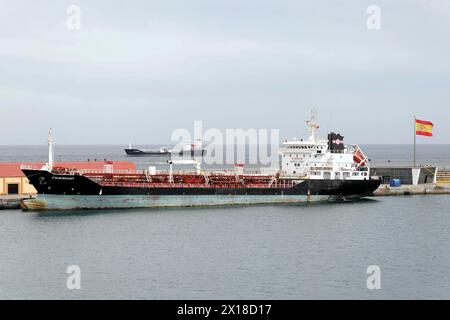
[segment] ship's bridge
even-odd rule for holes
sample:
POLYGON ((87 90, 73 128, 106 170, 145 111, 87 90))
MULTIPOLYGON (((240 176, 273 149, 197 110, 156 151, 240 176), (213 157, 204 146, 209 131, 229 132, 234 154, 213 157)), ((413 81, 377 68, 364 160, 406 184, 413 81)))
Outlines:
POLYGON ((328 148, 328 144, 326 140, 322 140, 315 142, 299 140, 286 140, 282 145, 280 149, 280 153, 284 151, 284 153, 288 151, 292 153, 314 153, 323 154, 327 152, 328 148))
POLYGON ((330 133, 327 140, 323 139, 316 139, 315 131, 318 127, 313 116, 307 123, 312 134, 308 140, 297 139, 289 140, 285 140, 282 144, 279 151, 281 158, 281 173, 284 177, 312 179, 344 179, 361 180, 369 178, 368 169, 368 160, 357 146, 345 146, 343 141, 344 137, 339 134, 330 133), (355 161, 355 156, 359 157, 361 161, 355 161))

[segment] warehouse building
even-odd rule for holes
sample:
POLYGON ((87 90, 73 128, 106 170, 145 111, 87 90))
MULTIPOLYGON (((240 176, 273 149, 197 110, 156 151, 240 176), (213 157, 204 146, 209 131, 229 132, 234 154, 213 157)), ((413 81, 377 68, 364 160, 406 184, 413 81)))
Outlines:
POLYGON ((20 168, 21 164, 13 163, 0 163, 0 195, 19 195, 17 194, 30 195, 35 194, 36 192, 35 188, 30 184, 28 180, 23 174, 20 168))
POLYGON ((402 184, 408 185, 431 184, 436 183, 438 170, 435 166, 427 166, 425 167, 419 167, 415 168, 411 167, 371 167, 371 176, 376 176, 381 178, 383 184, 389 184, 391 180, 396 179, 400 180, 402 184))

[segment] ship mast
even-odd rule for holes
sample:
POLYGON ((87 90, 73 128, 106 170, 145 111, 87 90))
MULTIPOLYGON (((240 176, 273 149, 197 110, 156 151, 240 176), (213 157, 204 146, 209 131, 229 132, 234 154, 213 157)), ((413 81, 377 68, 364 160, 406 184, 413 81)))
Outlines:
POLYGON ((48 157, 47 170, 50 171, 53 169, 54 163, 54 140, 52 136, 52 129, 49 130, 48 141, 48 157))
POLYGON ((316 143, 316 130, 320 128, 320 126, 316 123, 316 119, 317 113, 316 109, 313 109, 311 112, 311 116, 310 120, 306 121, 307 125, 308 125, 308 129, 310 132, 310 136, 309 140, 314 143, 316 143))

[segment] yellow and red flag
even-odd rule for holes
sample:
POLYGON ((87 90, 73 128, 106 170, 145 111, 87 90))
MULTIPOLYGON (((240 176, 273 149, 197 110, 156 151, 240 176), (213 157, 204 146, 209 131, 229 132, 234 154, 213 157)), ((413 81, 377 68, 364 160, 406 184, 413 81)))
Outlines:
POLYGON ((432 137, 433 135, 432 131, 433 131, 434 124, 433 123, 429 121, 425 121, 416 119, 415 121, 416 123, 416 135, 432 137))

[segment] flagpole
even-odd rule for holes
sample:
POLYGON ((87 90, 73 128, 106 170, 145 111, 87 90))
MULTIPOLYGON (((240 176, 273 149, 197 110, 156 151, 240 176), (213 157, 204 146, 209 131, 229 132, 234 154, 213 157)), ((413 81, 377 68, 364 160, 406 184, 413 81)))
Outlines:
POLYGON ((416 168, 416 117, 414 114, 414 168, 416 168))

